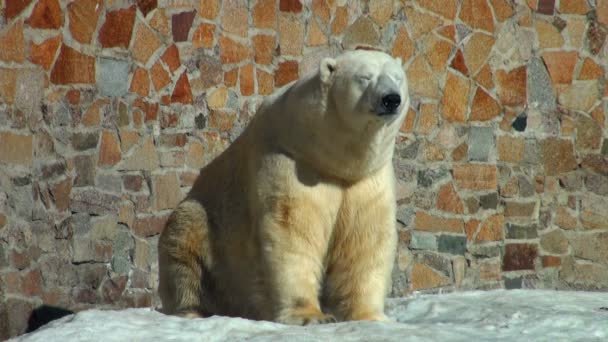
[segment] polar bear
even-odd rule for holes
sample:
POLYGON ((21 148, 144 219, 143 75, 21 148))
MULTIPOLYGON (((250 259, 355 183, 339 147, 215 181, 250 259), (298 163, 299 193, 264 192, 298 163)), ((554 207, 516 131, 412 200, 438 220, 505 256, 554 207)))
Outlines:
POLYGON ((385 320, 384 301, 389 286, 396 244, 394 175, 392 161, 395 139, 409 103, 407 82, 400 60, 378 51, 354 50, 321 61, 317 72, 285 87, 266 99, 244 132, 223 153, 202 169, 190 192, 172 213, 159 240, 159 293, 165 313, 186 316, 223 315, 301 325, 350 320, 385 320))

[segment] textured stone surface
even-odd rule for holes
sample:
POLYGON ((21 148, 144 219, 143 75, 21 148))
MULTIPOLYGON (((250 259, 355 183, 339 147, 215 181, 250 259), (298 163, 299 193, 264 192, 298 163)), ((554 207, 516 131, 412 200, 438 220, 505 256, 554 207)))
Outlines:
POLYGON ((113 47, 118 47, 127 48, 131 40, 132 33, 135 20, 136 8, 134 5, 126 9, 120 9, 106 13, 105 20, 99 31, 99 41, 102 47, 106 48, 113 47))
POLYGON ((97 60, 96 67, 97 67, 96 76, 97 87, 103 96, 114 97, 122 96, 127 94, 129 70, 129 63, 125 61, 107 58, 101 58, 97 60))

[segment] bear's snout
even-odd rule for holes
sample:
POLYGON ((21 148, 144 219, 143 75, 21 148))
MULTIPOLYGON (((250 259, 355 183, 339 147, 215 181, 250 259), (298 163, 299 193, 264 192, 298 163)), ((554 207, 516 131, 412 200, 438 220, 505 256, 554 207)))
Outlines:
POLYGON ((401 103, 401 96, 397 93, 390 93, 388 94, 383 96, 381 100, 382 104, 383 110, 381 114, 395 114, 397 109, 401 103))

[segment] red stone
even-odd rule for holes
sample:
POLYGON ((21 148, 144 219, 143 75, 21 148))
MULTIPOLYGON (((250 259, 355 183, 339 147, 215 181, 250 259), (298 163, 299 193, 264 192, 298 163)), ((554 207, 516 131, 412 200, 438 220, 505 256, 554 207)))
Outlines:
POLYGON ((144 16, 148 16, 146 15, 157 7, 157 0, 136 0, 136 2, 137 6, 144 16))
POLYGON ((188 104, 192 103, 192 94, 190 84, 188 80, 187 72, 184 72, 179 78, 175 86, 173 93, 171 97, 171 102, 173 103, 177 102, 181 103, 188 104))
POLYGON ((99 17, 103 7, 101 0, 78 0, 69 4, 68 6, 69 26, 72 37, 80 43, 87 44, 91 42, 93 34, 95 31, 99 17))
POLYGON ((229 64, 238 63, 244 60, 250 56, 250 52, 246 46, 231 39, 225 36, 221 35, 219 38, 220 57, 223 64, 229 64))
POLYGON ((460 72, 465 76, 469 76, 469 72, 467 67, 465 63, 464 54, 463 56, 462 50, 458 49, 450 65, 450 67, 460 72))
POLYGON ((106 19, 99 32, 99 41, 103 48, 118 47, 128 48, 131 38, 133 30, 136 12, 136 6, 132 6, 126 9, 121 9, 109 12, 106 15, 106 19))
POLYGON ((159 91, 169 84, 171 80, 168 74, 158 60, 151 68, 150 72, 151 74, 152 82, 156 91, 159 91))
POLYGON ((52 70, 50 79, 53 84, 67 84, 84 83, 88 84, 95 83, 95 58, 87 55, 82 54, 74 49, 66 45, 62 45, 59 55, 52 70))
POLYGON ((280 0, 279 9, 284 12, 289 12, 298 13, 302 11, 302 5, 300 1, 298 0, 280 0))
POLYGON ((51 66, 57 50, 62 40, 62 36, 60 35, 55 37, 47 39, 39 45, 32 42, 30 48, 30 58, 31 62, 42 66, 44 69, 49 70, 51 66))
POLYGON ((527 80, 527 69, 525 65, 507 72, 500 70, 496 73, 496 79, 499 86, 498 96, 504 106, 513 106, 524 105, 526 102, 527 80))
POLYGON ((29 272, 24 275, 22 279, 22 294, 26 296, 37 296, 42 294, 42 279, 40 270, 36 269, 29 272))
POLYGON ((175 44, 172 44, 164 53, 161 58, 169 68, 172 74, 173 73, 178 69, 181 64, 180 60, 179 51, 175 44))
POLYGON ((98 164, 104 166, 112 166, 117 164, 121 159, 121 155, 120 144, 117 137, 111 132, 107 131, 103 131, 101 136, 101 140, 99 156, 98 164))
POLYGON ((9 20, 15 17, 21 13, 26 7, 28 7, 32 0, 6 0, 5 5, 4 16, 9 20))
POLYGON ((145 69, 141 68, 137 68, 134 72, 129 91, 134 92, 143 97, 145 97, 149 94, 150 86, 150 82, 149 78, 148 73, 145 69))
POLYGON ((137 236, 142 237, 147 237, 157 235, 162 231, 169 216, 146 216, 142 217, 137 217, 132 229, 137 236))
POLYGON ((280 87, 295 80, 299 79, 299 70, 297 61, 284 61, 279 64, 277 69, 275 73, 275 86, 280 87))
POLYGON ((555 7, 555 0, 539 0, 538 5, 537 12, 548 15, 553 15, 555 7))
POLYGON ((182 42, 188 40, 188 35, 193 23, 196 11, 191 11, 189 12, 184 12, 176 14, 172 16, 172 33, 174 42, 182 42))
POLYGON ((195 31, 193 32, 192 43, 195 48, 212 48, 214 44, 214 39, 215 25, 206 23, 201 23, 195 31))
POLYGON ((493 98, 482 88, 478 87, 471 106, 471 110, 469 119, 472 121, 487 121, 492 119, 502 112, 500 106, 497 101, 493 98))
POLYGON ((33 28, 48 29, 57 29, 61 27, 63 23, 63 14, 60 6, 58 0, 40 0, 36 5, 33 10, 31 15, 26 22, 28 24, 33 28))
POLYGON ((505 254, 503 258, 503 271, 529 270, 534 270, 534 262, 538 254, 538 249, 537 245, 529 244, 507 244, 505 247, 505 254))

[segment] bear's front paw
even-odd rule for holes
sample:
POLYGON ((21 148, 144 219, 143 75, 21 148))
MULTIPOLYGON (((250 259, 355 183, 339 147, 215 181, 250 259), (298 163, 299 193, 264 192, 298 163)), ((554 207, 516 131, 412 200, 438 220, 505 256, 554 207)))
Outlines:
POLYGON ((330 314, 326 314, 320 311, 314 312, 299 312, 297 311, 290 314, 283 315, 277 319, 277 322, 290 325, 310 325, 319 324, 336 323, 337 321, 335 317, 330 314))

